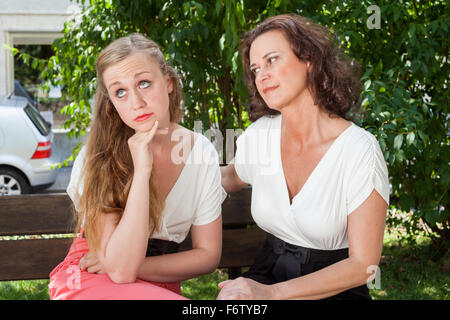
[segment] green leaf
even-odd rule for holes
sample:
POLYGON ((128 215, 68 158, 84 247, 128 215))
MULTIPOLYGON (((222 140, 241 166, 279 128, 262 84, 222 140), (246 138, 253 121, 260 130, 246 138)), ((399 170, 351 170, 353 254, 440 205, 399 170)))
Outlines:
POLYGON ((394 142, 394 149, 400 150, 399 149, 401 148, 403 141, 403 135, 401 134, 399 134, 395 137, 394 142))
POLYGON ((418 130, 418 134, 419 136, 425 144, 428 144, 429 140, 428 136, 421 130, 418 130))
POLYGON ((413 132, 409 132, 406 138, 407 144, 408 146, 412 144, 414 142, 415 138, 415 133, 413 132))
POLYGON ((367 82, 366 80, 363 86, 363 91, 368 91, 369 87, 370 89, 371 84, 371 80, 367 80, 367 82))

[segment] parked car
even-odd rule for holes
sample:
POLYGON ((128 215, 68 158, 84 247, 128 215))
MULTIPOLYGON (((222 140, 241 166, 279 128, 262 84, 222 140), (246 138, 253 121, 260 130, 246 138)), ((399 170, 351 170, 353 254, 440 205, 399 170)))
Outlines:
POLYGON ((52 148, 53 134, 51 130, 51 126, 45 121, 36 108, 32 106, 26 98, 15 96, 8 97, 0 97, 0 196, 7 195, 18 195, 32 192, 50 187, 56 180, 57 174, 57 170, 52 170, 52 166, 58 163, 57 159, 52 155, 52 148))
POLYGON ((37 101, 30 92, 23 87, 21 83, 17 80, 15 80, 14 83, 14 95, 16 96, 20 96, 26 98, 30 104, 36 108, 38 108, 38 104, 37 101))

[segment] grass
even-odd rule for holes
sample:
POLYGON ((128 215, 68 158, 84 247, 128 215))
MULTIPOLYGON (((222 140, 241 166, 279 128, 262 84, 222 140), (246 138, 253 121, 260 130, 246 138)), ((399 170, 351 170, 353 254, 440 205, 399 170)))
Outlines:
MULTIPOLYGON (((402 300, 406 299, 419 300, 431 299, 436 300, 450 300, 450 258, 448 253, 438 257, 432 255, 430 248, 430 238, 422 234, 418 236, 412 241, 406 241, 402 232, 398 231, 391 231, 385 233, 383 254, 380 263, 380 280, 378 288, 371 289, 370 294, 374 300, 402 300)), ((27 281, 12 281, 0 282, 0 300, 49 300, 48 289, 48 280, 29 280, 27 281)), ((214 273, 182 282, 182 289, 183 295, 190 299, 201 300, 214 300, 220 291, 216 284, 229 278, 224 270, 217 269, 214 273)))
POLYGON ((381 278, 380 289, 371 289, 370 293, 373 299, 382 300, 450 300, 450 256, 448 253, 448 248, 444 255, 438 257, 430 248, 430 238, 423 234, 419 235, 413 241, 406 241, 403 232, 396 231, 385 234, 382 258, 379 265, 381 273, 381 278))

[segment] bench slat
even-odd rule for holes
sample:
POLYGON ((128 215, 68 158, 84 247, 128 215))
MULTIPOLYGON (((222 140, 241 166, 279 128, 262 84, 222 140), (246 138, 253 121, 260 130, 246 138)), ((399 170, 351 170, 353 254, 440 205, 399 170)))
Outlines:
POLYGON ((59 263, 62 261, 68 250, 73 239, 69 238, 61 239, 46 239, 42 240, 38 239, 28 240, 12 240, 0 241, 0 256, 2 260, 0 264, 0 280, 15 280, 48 279, 50 271, 59 263))
POLYGON ((73 223, 72 202, 67 194, 35 194, 37 195, 9 196, 0 197, 0 236, 21 235, 70 233, 70 228, 73 223))
MULTIPOLYGON (((63 260, 66 255, 73 240, 72 238, 62 238, 58 239, 7 240, 0 242, 0 281, 17 280, 48 279, 50 271, 63 260)), ((258 228, 252 229, 236 229, 224 230, 223 235, 223 248, 222 257, 218 268, 224 268, 250 266, 253 262, 254 257, 259 250, 265 237, 265 232, 258 228)), ((182 245, 180 250, 187 250, 191 248, 191 242, 189 237, 182 245)))
MULTIPOLYGON (((17 196, 8 196, 0 197, 0 236, 45 234, 52 234, 71 233, 75 225, 73 217, 72 201, 66 193, 59 193, 57 194, 37 194, 17 196)), ((250 206, 251 188, 247 188, 235 193, 224 201, 222 208, 223 220, 224 229, 242 227, 248 224, 255 224, 250 213, 250 206)))

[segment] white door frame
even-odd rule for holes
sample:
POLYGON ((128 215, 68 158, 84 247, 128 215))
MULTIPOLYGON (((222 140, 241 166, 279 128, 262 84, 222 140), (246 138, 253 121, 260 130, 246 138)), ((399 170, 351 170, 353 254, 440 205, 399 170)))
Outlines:
MULTIPOLYGON (((60 32, 36 32, 28 31, 30 32, 18 31, 5 31, 5 44, 10 47, 14 47, 14 45, 51 45, 56 38, 60 38, 64 35, 60 32)), ((7 77, 6 90, 7 95, 9 95, 13 92, 14 88, 14 60, 12 54, 6 53, 5 61, 6 63, 6 73, 7 77)))

